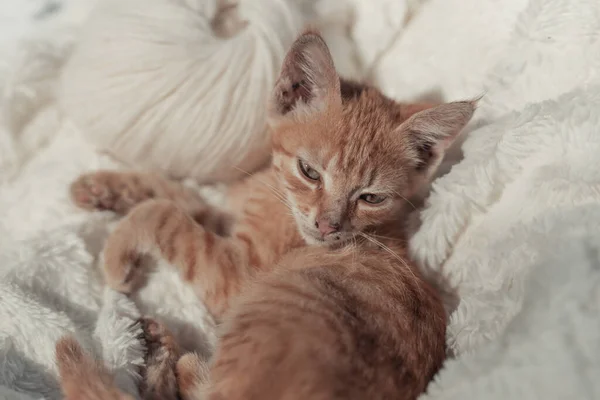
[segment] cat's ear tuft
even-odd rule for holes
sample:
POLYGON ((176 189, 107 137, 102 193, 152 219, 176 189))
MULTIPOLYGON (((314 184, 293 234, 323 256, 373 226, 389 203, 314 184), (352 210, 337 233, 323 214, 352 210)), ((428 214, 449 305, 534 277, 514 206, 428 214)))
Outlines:
POLYGON ((413 161, 416 170, 426 175, 431 175, 440 163, 446 151, 471 119, 476 108, 477 101, 462 101, 443 104, 417 112, 401 125, 401 135, 413 161))
POLYGON ((272 122, 283 119, 301 120, 341 104, 340 81, 327 45, 318 33, 311 31, 307 31, 298 38, 292 45, 283 62, 281 72, 271 96, 269 117, 272 122))

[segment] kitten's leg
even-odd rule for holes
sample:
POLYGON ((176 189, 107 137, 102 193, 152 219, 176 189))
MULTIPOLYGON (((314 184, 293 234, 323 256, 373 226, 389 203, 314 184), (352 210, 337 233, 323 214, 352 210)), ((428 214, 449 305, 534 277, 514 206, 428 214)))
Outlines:
POLYGON ((71 184, 70 190, 71 198, 77 206, 89 210, 109 210, 121 214, 126 214, 137 204, 150 199, 167 199, 172 200, 192 214, 200 212, 206 208, 205 204, 198 195, 178 182, 167 179, 157 174, 134 172, 109 171, 105 170, 82 175, 71 184))
POLYGON ((139 287, 144 276, 140 261, 141 256, 146 255, 164 259, 180 272, 183 280, 191 283, 198 294, 215 317, 219 318, 228 307, 230 298, 238 293, 243 283, 262 262, 251 240, 244 238, 239 240, 236 236, 229 238, 220 236, 199 225, 183 210, 172 202, 164 200, 153 200, 140 205, 121 220, 107 240, 104 251, 104 273, 107 283, 116 290, 127 294, 139 287))
POLYGON ((202 361, 198 355, 194 353, 188 353, 181 357, 177 363, 176 369, 180 396, 182 400, 204 400, 208 398, 209 369, 206 363, 202 361))
POLYGON ((180 354, 180 349, 174 337, 163 325, 151 318, 143 318, 140 320, 144 333, 144 337, 147 349, 145 360, 145 368, 143 372, 143 383, 141 391, 145 400, 177 400, 177 395, 178 391, 175 370, 176 364, 180 354))
POLYGON ((65 336, 58 341, 56 345, 56 359, 60 375, 60 384, 64 395, 65 400, 135 400, 131 396, 122 392, 117 388, 111 375, 105 368, 90 357, 73 336, 65 336))

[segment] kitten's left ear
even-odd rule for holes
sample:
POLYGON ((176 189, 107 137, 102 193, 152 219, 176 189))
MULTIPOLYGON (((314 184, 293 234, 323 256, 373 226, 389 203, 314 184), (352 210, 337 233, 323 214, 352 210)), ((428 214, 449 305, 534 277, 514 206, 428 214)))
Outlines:
POLYGON ((401 125, 401 137, 409 153, 410 158, 414 161, 414 168, 425 175, 430 176, 435 170, 441 161, 445 152, 453 142, 472 117, 476 108, 477 101, 463 101, 444 104, 418 112, 413 115, 401 125))

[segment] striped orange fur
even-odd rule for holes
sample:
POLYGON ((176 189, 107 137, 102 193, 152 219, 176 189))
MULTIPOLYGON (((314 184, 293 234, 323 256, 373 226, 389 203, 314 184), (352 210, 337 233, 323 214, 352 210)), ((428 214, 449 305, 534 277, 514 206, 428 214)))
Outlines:
POLYGON ((188 356, 176 366, 180 389, 184 397, 231 400, 312 399, 416 399, 442 364, 445 353, 445 313, 439 296, 407 259, 402 221, 410 205, 409 198, 428 182, 445 150, 473 115, 475 102, 468 101, 443 104, 398 104, 373 88, 339 78, 324 40, 315 32, 306 32, 294 43, 285 60, 271 100, 273 155, 270 167, 230 186, 227 193, 226 216, 207 206, 200 198, 180 185, 155 175, 102 171, 82 176, 71 187, 74 202, 87 209, 110 209, 125 215, 106 243, 104 272, 108 285, 128 294, 142 284, 144 273, 140 257, 147 254, 167 260, 193 288, 225 329, 210 368, 210 379, 195 358, 188 356))

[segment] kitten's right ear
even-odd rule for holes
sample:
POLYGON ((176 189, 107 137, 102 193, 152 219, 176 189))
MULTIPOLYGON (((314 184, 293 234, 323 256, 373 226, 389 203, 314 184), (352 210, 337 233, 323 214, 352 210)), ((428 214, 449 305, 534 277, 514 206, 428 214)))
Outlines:
POLYGON ((279 78, 276 82, 270 102, 270 122, 277 122, 283 120, 289 120, 300 122, 333 107, 339 107, 341 103, 340 81, 327 45, 318 33, 308 31, 303 34, 293 43, 284 60, 279 78))

